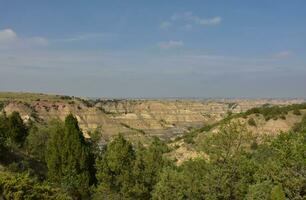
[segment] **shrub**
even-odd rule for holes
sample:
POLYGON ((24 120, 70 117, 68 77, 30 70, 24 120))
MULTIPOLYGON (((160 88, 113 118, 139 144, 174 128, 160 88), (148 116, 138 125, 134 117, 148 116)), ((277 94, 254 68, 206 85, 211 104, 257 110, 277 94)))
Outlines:
POLYGON ((247 110, 244 114, 245 115, 258 114, 262 114, 267 122, 269 120, 272 119, 277 120, 278 118, 285 119, 286 119, 285 115, 287 115, 289 111, 296 111, 296 113, 298 113, 296 110, 306 109, 306 103, 301 103, 303 104, 294 104, 286 106, 281 106, 283 107, 277 106, 263 105, 262 107, 258 107, 247 110))
POLYGON ((253 118, 249 118, 248 120, 248 124, 251 126, 257 127, 255 126, 257 126, 256 122, 253 118))
POLYGON ((49 185, 45 183, 40 183, 33 179, 27 174, 15 175, 15 174, 0 172, 0 193, 1 199, 14 199, 18 200, 27 199, 42 199, 40 200, 48 199, 65 200, 69 200, 73 199, 71 198, 66 194, 64 192, 57 188, 53 188, 49 185))
POLYGON ((5 106, 4 102, 0 102, 0 112, 4 107, 5 106))
POLYGON ((300 110, 296 109, 293 111, 294 116, 295 115, 299 115, 297 116, 301 115, 301 114, 300 110))
POLYGON ((23 121, 18 112, 13 112, 8 118, 8 136, 14 144, 15 144, 19 147, 21 147, 23 144, 26 138, 27 134, 27 129, 23 121))

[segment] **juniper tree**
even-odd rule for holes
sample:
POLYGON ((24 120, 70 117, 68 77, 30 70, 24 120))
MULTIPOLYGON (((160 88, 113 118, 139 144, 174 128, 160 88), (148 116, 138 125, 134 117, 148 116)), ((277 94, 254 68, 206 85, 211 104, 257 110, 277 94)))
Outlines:
POLYGON ((121 134, 113 140, 113 141, 109 143, 101 159, 97 160, 97 177, 99 184, 97 190, 96 199, 116 199, 129 198, 132 191, 130 189, 132 186, 132 173, 133 163, 135 159, 135 152, 132 145, 129 141, 125 140, 123 136, 121 134))
POLYGON ((27 136, 27 129, 19 113, 17 112, 13 112, 8 118, 8 126, 7 124, 8 130, 8 136, 13 144, 18 145, 16 146, 21 147, 23 144, 27 136))
POLYGON ((4 113, 0 115, 0 151, 2 150, 5 145, 5 139, 6 141, 8 126, 7 128, 8 124, 8 120, 5 113, 4 113))
POLYGON ((89 189, 91 177, 90 170, 90 153, 83 134, 78 125, 77 119, 71 114, 65 118, 65 123, 57 122, 51 130, 50 137, 47 148, 46 160, 48 169, 48 176, 49 180, 53 182, 58 183, 63 187, 67 189, 71 194, 77 198, 83 198, 87 196, 89 189))

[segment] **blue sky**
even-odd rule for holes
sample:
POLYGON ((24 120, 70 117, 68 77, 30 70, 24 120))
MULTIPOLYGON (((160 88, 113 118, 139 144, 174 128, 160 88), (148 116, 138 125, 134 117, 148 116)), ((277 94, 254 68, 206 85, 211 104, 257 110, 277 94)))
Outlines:
POLYGON ((25 1, 11 0, 0 0, 0 91, 26 91, 56 93, 81 96, 104 97, 146 97, 150 98, 171 97, 235 97, 239 98, 278 97, 306 97, 306 1, 302 0, 238 0, 209 1, 203 0, 156 0, 152 1, 134 0, 114 0, 110 1, 98 0, 66 0, 29 0, 25 1))

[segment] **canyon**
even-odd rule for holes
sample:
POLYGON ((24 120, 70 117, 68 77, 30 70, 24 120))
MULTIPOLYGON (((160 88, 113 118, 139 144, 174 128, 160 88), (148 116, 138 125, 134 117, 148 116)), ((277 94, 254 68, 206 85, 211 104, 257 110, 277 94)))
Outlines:
MULTIPOLYGON (((109 138, 120 133, 127 136, 136 134, 140 136, 157 136, 161 138, 172 138, 183 134, 191 128, 195 128, 214 123, 222 119, 232 113, 238 113, 243 112, 251 108, 258 107, 265 105, 277 105, 282 106, 304 102, 302 99, 206 99, 200 100, 196 99, 93 99, 55 95, 24 93, 0 93, 0 102, 2 102, 3 111, 9 114, 14 111, 18 111, 25 121, 31 120, 43 122, 47 122, 52 119, 63 119, 70 113, 74 114, 78 119, 80 126, 84 133, 85 137, 90 137, 90 133, 96 130, 100 131, 104 138, 109 138)), ((275 130, 275 123, 273 127, 275 130)))

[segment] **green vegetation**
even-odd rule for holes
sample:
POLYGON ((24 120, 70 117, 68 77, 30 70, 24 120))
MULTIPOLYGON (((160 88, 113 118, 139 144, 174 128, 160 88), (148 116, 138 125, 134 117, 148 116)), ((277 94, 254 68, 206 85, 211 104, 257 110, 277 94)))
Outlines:
POLYGON ((294 125, 293 130, 295 132, 306 132, 306 114, 305 114, 302 119, 301 122, 294 125))
POLYGON ((306 178, 304 173, 306 168, 305 159, 305 150, 306 144, 304 138, 306 133, 298 133, 294 132, 286 133, 281 133, 277 138, 264 140, 255 150, 250 149, 249 145, 254 139, 252 135, 248 134, 243 126, 239 124, 230 124, 222 127, 219 134, 207 134, 203 141, 202 150, 209 155, 210 160, 201 159, 185 162, 182 166, 164 169, 159 182, 158 182, 153 194, 153 199, 268 199, 284 199, 284 196, 289 199, 301 199, 305 198, 305 187, 306 178))
POLYGON ((145 135, 145 132, 144 131, 140 129, 134 128, 124 123, 119 123, 126 128, 130 129, 130 130, 138 132, 142 134, 143 135, 145 135))
POLYGON ((0 111, 2 111, 5 105, 5 103, 1 101, 0 102, 0 111))
POLYGON ((8 134, 10 141, 11 142, 16 145, 20 147, 22 146, 26 138, 27 134, 27 128, 24 123, 18 112, 13 112, 8 118, 7 122, 8 130, 8 134))
POLYGON ((35 199, 40 200, 45 200, 49 199, 60 200, 73 200, 66 193, 59 188, 55 188, 46 183, 41 183, 36 180, 31 178, 29 174, 15 174, 7 172, 0 172, 0 189, 1 199, 13 199, 20 200, 18 199, 31 200, 35 199))
POLYGON ((299 111, 301 110, 295 109, 293 111, 294 116, 295 115, 301 115, 303 114, 299 111))
POLYGON ((93 179, 92 177, 90 164, 92 163, 89 148, 78 125, 77 119, 71 114, 66 117, 64 124, 60 122, 55 127, 51 133, 51 137, 48 141, 46 153, 46 161, 48 169, 48 179, 53 182, 59 184, 76 197, 79 198, 83 197, 84 198, 89 196, 88 192, 93 179))
POLYGON ((200 129, 190 130, 190 135, 184 138, 185 142, 193 143, 195 135, 200 131, 206 131, 197 143, 199 152, 207 156, 187 161, 178 166, 166 157, 170 150, 166 143, 157 138, 153 138, 151 143, 145 146, 140 143, 134 145, 120 134, 107 144, 100 145, 98 131, 92 133, 92 139, 85 139, 76 119, 72 114, 68 115, 64 122, 55 120, 46 124, 28 123, 24 124, 17 112, 7 116, 4 112, 0 117, 0 198, 7 199, 140 199, 154 199, 158 200, 177 199, 220 199, 277 200, 290 199, 303 200, 306 196, 305 186, 306 182, 306 154, 306 116, 290 131, 274 137, 259 137, 247 131, 246 125, 239 122, 230 122, 234 115, 219 122, 220 129, 218 133, 208 132, 216 124, 204 126, 200 129))
POLYGON ((150 199, 154 186, 157 182, 159 173, 165 165, 169 162, 163 158, 163 153, 167 152, 168 150, 167 146, 157 138, 155 138, 150 146, 146 149, 140 144, 136 151, 131 143, 124 139, 124 138, 121 134, 107 146, 105 151, 101 158, 97 160, 97 177, 99 183, 97 189, 96 198, 100 200, 103 195, 104 199, 150 199))
POLYGON ((0 101, 6 101, 10 100, 26 102, 41 101, 47 100, 50 101, 57 101, 62 99, 60 95, 50 95, 35 93, 27 93, 19 92, 21 93, 9 92, 0 92, 0 101))
POLYGON ((251 127, 252 126, 256 127, 257 125, 255 120, 253 119, 255 118, 250 118, 248 119, 248 123, 251 127))
POLYGON ((249 116, 247 115, 255 114, 259 114, 263 115, 266 121, 270 120, 271 119, 277 120, 278 118, 285 119, 285 115, 289 113, 287 112, 294 111, 294 114, 298 113, 300 109, 306 109, 306 103, 302 103, 304 104, 295 104, 281 107, 279 106, 264 106, 256 108, 253 108, 245 112, 244 115, 249 116))
MULTIPOLYGON (((286 117, 285 115, 292 110, 294 115, 300 115, 302 114, 300 110, 305 110, 306 108, 306 103, 301 103, 303 104, 294 104, 286 106, 281 107, 279 106, 272 106, 268 104, 264 104, 263 106, 250 109, 245 112, 241 113, 231 114, 228 113, 227 117, 226 117, 219 121, 215 123, 207 125, 202 126, 201 128, 189 130, 182 138, 177 138, 177 140, 183 138, 186 143, 193 144, 194 142, 194 138, 200 133, 204 132, 208 132, 213 128, 219 126, 221 126, 230 122, 234 119, 245 118, 245 119, 249 116, 254 114, 258 116, 258 115, 262 115, 265 119, 267 121, 271 119, 277 120, 279 118, 285 121, 286 117)), ((258 125, 257 124, 254 118, 249 118, 248 121, 248 125, 256 127, 258 125)))

